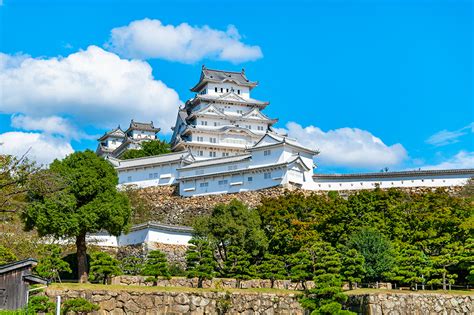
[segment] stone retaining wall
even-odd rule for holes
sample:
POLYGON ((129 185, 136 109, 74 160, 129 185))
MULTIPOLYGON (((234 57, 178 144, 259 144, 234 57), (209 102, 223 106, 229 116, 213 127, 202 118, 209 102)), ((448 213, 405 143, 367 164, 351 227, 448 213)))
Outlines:
MULTIPOLYGON (((182 225, 186 225, 190 226, 195 218, 210 213, 216 204, 227 203, 233 199, 237 199, 241 201, 249 207, 254 207, 259 206, 263 198, 275 198, 283 195, 289 191, 289 188, 280 187, 276 187, 254 191, 226 194, 190 197, 180 197, 177 193, 177 186, 157 186, 140 189, 140 194, 147 206, 151 208, 150 219, 156 221, 169 224, 182 225)), ((418 193, 432 191, 437 188, 423 187, 415 187, 413 188, 398 188, 406 191, 418 193)), ((304 195, 317 194, 327 194, 327 191, 312 191, 297 189, 295 188, 291 190, 300 192, 304 195)), ((452 194, 458 193, 463 187, 445 187, 444 189, 452 194)), ((350 191, 338 191, 342 195, 349 195, 359 192, 356 190, 350 191)))
POLYGON ((398 315, 410 314, 417 315, 436 315, 440 314, 453 315, 474 315, 474 295, 457 295, 430 293, 374 293, 372 294, 350 295, 346 305, 349 305, 351 310, 360 314, 375 315, 385 315, 383 314, 398 315))
POLYGON ((135 314, 194 314, 230 314, 286 314, 303 315, 304 311, 300 305, 296 294, 259 293, 223 292, 163 292, 155 291, 145 292, 118 290, 88 290, 84 289, 72 290, 59 290, 50 288, 46 290, 46 295, 53 299, 59 294, 64 300, 81 297, 100 305, 100 310, 91 314, 110 315, 135 314))
MULTIPOLYGON (((235 279, 221 278, 213 278, 215 279, 203 281, 203 288, 220 289, 233 289, 238 288, 242 289, 259 288, 271 288, 271 281, 262 279, 242 280, 239 281, 235 279)), ((197 288, 198 282, 197 278, 173 277, 172 279, 166 280, 159 280, 157 286, 162 287, 180 287, 197 288)), ((147 277, 139 276, 125 276, 117 276, 112 278, 111 284, 132 286, 152 286, 151 282, 144 282, 147 277)), ((273 288, 277 289, 296 290, 303 290, 301 283, 291 282, 291 280, 275 280, 273 288)), ((307 281, 305 284, 306 288, 309 289, 314 287, 314 281, 307 281)))

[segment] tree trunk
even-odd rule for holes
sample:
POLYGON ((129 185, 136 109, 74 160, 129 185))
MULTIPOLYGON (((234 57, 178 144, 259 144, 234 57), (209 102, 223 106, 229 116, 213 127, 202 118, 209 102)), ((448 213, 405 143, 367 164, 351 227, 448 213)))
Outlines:
POLYGON ((76 238, 77 259, 78 267, 78 275, 79 281, 80 283, 84 283, 88 282, 87 260, 86 232, 81 232, 76 238))
POLYGON ((443 282, 442 280, 443 284, 443 290, 446 290, 446 272, 443 272, 443 282))
POLYGON ((203 278, 202 277, 198 277, 198 288, 203 288, 203 278))

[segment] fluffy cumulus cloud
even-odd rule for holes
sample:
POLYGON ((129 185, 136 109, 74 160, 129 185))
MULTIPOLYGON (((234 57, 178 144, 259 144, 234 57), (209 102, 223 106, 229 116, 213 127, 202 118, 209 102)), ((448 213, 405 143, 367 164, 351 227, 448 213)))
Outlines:
POLYGON ((16 132, 7 132, 0 135, 0 154, 9 154, 19 156, 23 156, 26 152, 28 158, 35 161, 40 164, 48 164, 57 158, 60 159, 73 152, 74 150, 68 141, 64 139, 51 136, 40 133, 16 132))
POLYGON ((22 115, 13 115, 11 118, 11 126, 17 129, 32 131, 40 131, 47 135, 58 136, 68 139, 80 140, 83 139, 91 139, 97 137, 94 135, 87 135, 86 133, 82 132, 67 119, 58 116, 42 117, 34 117, 22 115))
POLYGON ((14 123, 34 130, 41 129, 32 125, 46 122, 50 128, 67 130, 67 121, 60 119, 64 115, 73 119, 77 125, 89 124, 101 128, 108 128, 120 122, 124 123, 133 118, 140 121, 148 121, 152 120, 167 133, 174 122, 177 109, 181 102, 177 93, 162 82, 153 78, 151 66, 143 61, 122 59, 114 53, 108 52, 97 46, 90 46, 86 50, 73 53, 66 57, 42 58, 33 58, 25 56, 0 55, 0 89, 1 93, 0 114, 24 114, 14 119, 14 123))
POLYGON ((126 26, 115 28, 111 31, 111 37, 106 46, 120 55, 125 57, 145 59, 156 58, 187 63, 193 63, 205 58, 209 58, 228 61, 235 63, 256 60, 263 56, 260 46, 253 46, 244 44, 238 30, 230 24, 226 31, 216 30, 207 26, 199 27, 193 27, 186 23, 176 25, 164 25, 161 21, 152 19, 145 19, 132 22, 126 26))
POLYGON ((430 165, 426 165, 421 168, 424 169, 461 169, 474 168, 474 152, 470 152, 462 150, 453 156, 446 159, 442 162, 438 164, 430 165))
POLYGON ((280 129, 279 132, 286 132, 291 137, 297 138, 299 142, 311 148, 319 150, 321 154, 316 157, 316 162, 322 166, 335 167, 349 167, 367 169, 378 169, 382 167, 398 165, 407 158, 407 153, 404 147, 400 144, 386 145, 380 138, 376 137, 367 131, 355 128, 343 128, 332 130, 326 132, 315 126, 311 126, 303 127, 295 122, 291 122, 286 125, 286 129, 280 129))

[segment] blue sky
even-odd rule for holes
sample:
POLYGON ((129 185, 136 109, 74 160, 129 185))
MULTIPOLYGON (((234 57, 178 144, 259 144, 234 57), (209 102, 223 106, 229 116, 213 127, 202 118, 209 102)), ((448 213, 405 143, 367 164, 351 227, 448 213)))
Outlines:
POLYGON ((189 90, 198 79, 202 63, 211 68, 238 70, 244 67, 249 78, 261 82, 253 93, 254 98, 271 101, 265 114, 280 119, 277 127, 322 152, 316 160, 320 172, 348 172, 377 171, 384 167, 394 170, 410 169, 474 167, 473 30, 473 3, 469 1, 374 0, 370 1, 187 1, 31 1, 4 0, 0 10, 0 89, 0 152, 18 154, 30 147, 33 156, 44 163, 75 150, 95 149, 97 135, 118 124, 125 126, 130 119, 152 120, 163 129, 162 137, 167 138, 178 105, 193 96, 189 90))

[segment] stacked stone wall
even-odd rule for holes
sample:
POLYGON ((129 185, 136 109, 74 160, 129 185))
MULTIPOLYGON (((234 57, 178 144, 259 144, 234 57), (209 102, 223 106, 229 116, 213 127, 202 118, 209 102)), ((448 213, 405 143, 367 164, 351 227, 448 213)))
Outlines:
MULTIPOLYGON (((173 290, 147 290, 119 289, 115 286, 107 290, 77 289, 60 289, 48 288, 45 293, 53 301, 58 294, 64 300, 81 297, 99 305, 100 310, 92 314, 109 315, 136 314, 256 314, 290 314, 301 315, 306 314, 298 301, 301 295, 297 293, 267 293, 247 291, 223 291, 197 290, 193 291, 173 290)), ((408 314, 421 315, 439 315, 443 314, 456 315, 474 315, 474 294, 461 295, 430 293, 404 293, 388 292, 386 293, 377 293, 350 295, 345 307, 359 314, 370 315, 383 315, 387 314, 400 315, 408 314)))
POLYGON ((444 314, 455 315, 470 315, 474 314, 474 294, 470 295, 456 295, 432 293, 371 293, 373 294, 350 295, 346 304, 353 311, 359 314, 376 315, 390 314, 397 315, 409 314, 418 315, 444 314))
POLYGON ((298 301, 297 294, 277 293, 231 292, 222 292, 202 291, 192 292, 154 291, 146 292, 127 290, 89 290, 85 289, 67 290, 47 289, 45 294, 53 300, 58 295, 62 296, 63 300, 82 297, 100 306, 100 310, 92 314, 109 315, 136 314, 207 314, 211 315, 218 314, 286 314, 303 315, 304 311, 298 301))

